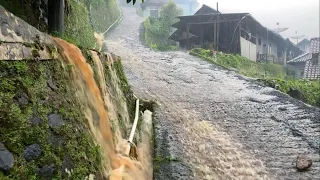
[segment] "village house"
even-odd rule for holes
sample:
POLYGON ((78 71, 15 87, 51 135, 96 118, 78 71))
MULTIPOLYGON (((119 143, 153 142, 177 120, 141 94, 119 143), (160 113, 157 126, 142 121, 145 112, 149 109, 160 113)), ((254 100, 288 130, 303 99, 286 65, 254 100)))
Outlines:
POLYGON ((310 41, 307 39, 303 39, 303 40, 299 42, 296 46, 298 47, 305 53, 309 52, 310 45, 310 41))
MULTIPOLYGON (((158 17, 159 15, 160 8, 170 1, 170 0, 146 0, 145 2, 140 4, 141 7, 143 11, 143 15, 146 17, 150 17, 148 16, 154 17, 158 17)), ((172 1, 176 3, 177 6, 183 10, 183 14, 181 15, 190 15, 194 13, 195 12, 198 5, 198 4, 197 0, 172 0, 172 1)))
POLYGON ((296 74, 299 74, 299 78, 302 78, 312 80, 319 79, 320 77, 320 62, 319 64, 320 58, 320 37, 316 37, 318 38, 311 38, 310 43, 309 52, 308 52, 297 57, 289 61, 288 60, 288 64, 294 67, 298 73, 296 74))
POLYGON ((253 61, 270 61, 276 63, 283 64, 302 53, 302 51, 292 43, 289 39, 285 39, 277 33, 268 29, 262 25, 248 13, 221 13, 210 7, 205 5, 204 5, 193 15, 177 17, 180 21, 171 26, 178 29, 168 38, 178 42, 181 47, 186 49, 190 49, 198 47, 212 49, 223 52, 240 54, 245 57, 253 61))

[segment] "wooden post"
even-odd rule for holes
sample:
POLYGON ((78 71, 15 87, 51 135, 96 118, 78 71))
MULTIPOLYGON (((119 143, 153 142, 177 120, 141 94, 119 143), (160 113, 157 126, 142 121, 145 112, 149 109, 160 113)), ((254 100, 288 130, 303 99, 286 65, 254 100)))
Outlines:
MULTIPOLYGON (((232 33, 232 24, 233 23, 229 22, 229 32, 230 36, 232 33)), ((229 53, 233 52, 232 51, 232 43, 229 48, 229 53)), ((232 36, 231 36, 230 37, 230 43, 232 40, 232 36)))
POLYGON ((214 25, 214 35, 213 40, 214 38, 214 44, 213 42, 214 46, 213 44, 213 49, 216 50, 216 34, 217 36, 216 32, 217 26, 217 22, 215 22, 214 25))
POLYGON ((189 35, 189 25, 187 22, 187 50, 191 49, 190 48, 190 44, 189 35))
POLYGON ((220 12, 219 14, 219 10, 218 1, 217 3, 217 14, 218 12, 217 17, 217 30, 216 28, 217 33, 216 37, 217 39, 216 44, 217 42, 216 46, 216 50, 218 53, 219 47, 219 28, 220 30, 219 16, 220 12))
POLYGON ((200 34, 200 43, 202 49, 203 41, 203 25, 201 25, 200 34))
POLYGON ((238 45, 239 49, 239 53, 241 54, 241 22, 239 25, 239 47, 238 45))
POLYGON ((48 3, 48 29, 49 33, 58 32, 61 36, 64 32, 64 0, 49 0, 48 3))

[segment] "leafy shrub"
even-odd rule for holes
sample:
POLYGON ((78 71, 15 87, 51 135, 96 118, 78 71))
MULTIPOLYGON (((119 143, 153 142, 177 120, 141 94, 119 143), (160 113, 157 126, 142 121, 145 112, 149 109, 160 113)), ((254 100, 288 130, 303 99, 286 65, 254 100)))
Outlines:
POLYGON ((209 61, 221 66, 225 68, 233 68, 237 69, 238 72, 247 76, 259 78, 266 77, 273 77, 286 78, 286 72, 284 67, 280 65, 276 64, 268 63, 260 63, 252 61, 248 59, 237 54, 231 54, 217 53, 216 57, 213 57, 213 53, 212 50, 209 50, 198 48, 191 50, 190 54, 198 56, 203 58, 209 61))
POLYGON ((165 6, 161 8, 160 13, 160 18, 148 17, 144 23, 145 31, 145 43, 149 45, 152 49, 156 49, 162 51, 174 50, 178 48, 176 47, 171 46, 168 44, 168 40, 170 33, 170 26, 179 20, 176 17, 182 14, 182 10, 176 6, 175 2, 170 2, 165 5, 165 6))
POLYGON ((302 93, 305 98, 305 102, 312 105, 320 107, 320 86, 319 82, 315 81, 305 80, 286 80, 278 78, 270 78, 266 79, 262 79, 259 81, 261 81, 268 86, 272 86, 272 84, 276 84, 278 86, 278 90, 283 91, 281 92, 287 93, 291 89, 296 89, 302 93))

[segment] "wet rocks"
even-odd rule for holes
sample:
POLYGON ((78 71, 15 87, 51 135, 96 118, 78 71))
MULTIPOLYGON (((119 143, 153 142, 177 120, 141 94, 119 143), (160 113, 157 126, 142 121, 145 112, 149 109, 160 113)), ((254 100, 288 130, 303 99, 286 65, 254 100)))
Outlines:
POLYGON ((279 107, 278 110, 282 111, 286 111, 288 109, 285 107, 279 107))
POLYGON ((29 98, 27 94, 25 93, 21 93, 19 97, 18 96, 18 101, 19 105, 27 105, 29 101, 29 98))
POLYGON ((64 123, 64 122, 60 115, 58 114, 50 114, 49 116, 48 114, 49 126, 49 127, 54 128, 60 128, 64 123))
POLYGON ((63 159, 62 166, 61 165, 61 170, 63 175, 67 175, 74 167, 73 163, 69 155, 65 155, 63 159))
POLYGON ((294 137, 302 137, 303 136, 302 132, 301 132, 296 129, 291 129, 291 131, 294 137))
POLYGON ((53 90, 57 90, 58 89, 56 85, 51 78, 47 81, 47 86, 53 90))
POLYGON ((48 142, 49 143, 55 147, 61 147, 63 146, 65 142, 61 137, 57 136, 52 133, 51 133, 47 140, 48 142))
POLYGON ((277 122, 281 122, 282 121, 273 115, 269 118, 271 118, 273 120, 277 122))
POLYGON ((296 166, 297 170, 301 172, 306 171, 311 167, 313 162, 311 158, 306 155, 300 155, 297 157, 296 166))
POLYGON ((50 164, 52 165, 46 165, 40 168, 38 168, 36 169, 36 173, 40 176, 46 179, 48 179, 52 178, 52 177, 55 173, 56 172, 56 168, 54 164, 50 164))
POLYGON ((273 80, 272 80, 269 85, 270 87, 275 88, 276 88, 276 82, 273 80))
POLYGON ((23 153, 25 159, 28 161, 34 160, 41 156, 42 152, 40 145, 36 144, 32 144, 32 145, 26 147, 26 148, 23 153))
POLYGON ((304 101, 305 101, 305 98, 302 92, 301 93, 298 89, 292 88, 290 88, 287 93, 288 94, 292 97, 299 100, 304 101))
POLYGON ((12 154, 12 153, 9 152, 6 148, 3 143, 0 143, 0 170, 4 171, 8 171, 9 170, 13 167, 14 163, 14 158, 12 154))
POLYGON ((32 125, 38 125, 42 123, 42 119, 39 117, 33 117, 29 119, 29 120, 32 125))

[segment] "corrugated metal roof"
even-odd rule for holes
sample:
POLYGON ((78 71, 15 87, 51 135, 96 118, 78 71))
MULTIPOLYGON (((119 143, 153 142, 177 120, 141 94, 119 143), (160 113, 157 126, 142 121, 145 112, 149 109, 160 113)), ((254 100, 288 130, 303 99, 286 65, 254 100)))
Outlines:
POLYGON ((292 64, 290 63, 302 62, 306 62, 312 58, 312 54, 310 53, 306 53, 304 54, 303 54, 287 62, 287 63, 292 64))
POLYGON ((216 13, 218 12, 214 9, 204 4, 203 4, 201 8, 194 14, 196 15, 205 14, 209 14, 216 13))
POLYGON ((320 37, 316 38, 312 38, 310 41, 310 52, 313 53, 320 53, 320 37))

